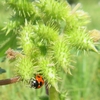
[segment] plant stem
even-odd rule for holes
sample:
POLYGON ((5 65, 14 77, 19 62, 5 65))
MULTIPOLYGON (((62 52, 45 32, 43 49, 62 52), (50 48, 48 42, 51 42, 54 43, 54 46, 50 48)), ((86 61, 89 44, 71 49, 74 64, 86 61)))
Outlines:
POLYGON ((46 94, 49 95, 48 85, 46 81, 45 83, 45 86, 46 94))
POLYGON ((6 85, 18 82, 19 80, 20 82, 20 77, 15 77, 13 78, 0 80, 0 87, 2 85, 6 85))
POLYGON ((59 95, 59 94, 55 89, 55 88, 51 86, 49 89, 49 100, 60 100, 59 95))

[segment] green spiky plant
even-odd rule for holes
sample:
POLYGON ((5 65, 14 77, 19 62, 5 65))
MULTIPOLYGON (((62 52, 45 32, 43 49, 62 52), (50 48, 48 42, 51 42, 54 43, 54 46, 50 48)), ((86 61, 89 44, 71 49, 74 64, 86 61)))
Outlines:
POLYGON ((70 69, 72 68, 71 63, 71 58, 73 54, 71 54, 72 48, 76 48, 76 52, 80 50, 86 51, 90 51, 91 50, 97 52, 97 51, 94 45, 92 38, 89 36, 88 31, 86 28, 86 24, 90 21, 89 20, 88 14, 81 10, 77 10, 77 5, 75 9, 71 9, 71 7, 66 1, 62 0, 33 0, 33 2, 30 0, 7 0, 7 2, 8 6, 12 9, 12 13, 11 17, 9 21, 4 28, 6 32, 6 34, 13 34, 17 39, 18 46, 21 50, 21 55, 17 55, 16 57, 15 72, 26 85, 29 84, 29 80, 37 74, 41 74, 43 76, 44 80, 48 82, 49 88, 49 100, 61 100, 61 99, 58 94, 62 95, 62 100, 66 97, 66 94, 63 94, 59 89, 59 85, 62 80, 62 78, 59 73, 59 72, 63 72, 71 74, 70 69))

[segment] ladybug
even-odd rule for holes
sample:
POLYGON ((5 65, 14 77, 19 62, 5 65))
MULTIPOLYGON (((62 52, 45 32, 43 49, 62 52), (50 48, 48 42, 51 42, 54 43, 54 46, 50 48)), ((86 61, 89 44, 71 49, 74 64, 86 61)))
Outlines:
POLYGON ((41 75, 36 75, 35 79, 31 79, 30 82, 31 88, 33 88, 37 89, 42 87, 44 83, 44 80, 41 75))

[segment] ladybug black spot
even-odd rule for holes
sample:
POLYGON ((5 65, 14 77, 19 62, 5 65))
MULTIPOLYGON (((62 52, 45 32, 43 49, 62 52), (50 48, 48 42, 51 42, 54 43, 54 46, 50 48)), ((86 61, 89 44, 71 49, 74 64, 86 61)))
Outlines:
POLYGON ((43 77, 42 80, 44 80, 43 77))
POLYGON ((38 75, 37 76, 38 78, 42 78, 38 75))
POLYGON ((40 82, 40 86, 44 85, 42 84, 44 83, 40 82))

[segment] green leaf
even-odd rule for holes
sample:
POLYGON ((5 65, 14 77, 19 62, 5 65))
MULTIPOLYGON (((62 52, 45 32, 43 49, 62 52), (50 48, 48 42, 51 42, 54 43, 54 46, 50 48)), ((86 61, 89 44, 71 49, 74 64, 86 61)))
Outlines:
POLYGON ((4 68, 3 70, 0 66, 0 74, 7 72, 6 71, 4 68))
POLYGON ((39 96, 40 100, 49 100, 49 97, 46 95, 40 97, 39 96))
POLYGON ((6 34, 0 34, 0 57, 4 56, 5 53, 8 48, 15 48, 17 46, 16 43, 16 35, 14 34, 10 34, 7 36, 4 35, 6 34), (2 38, 1 39, 1 37, 2 37, 2 38))

